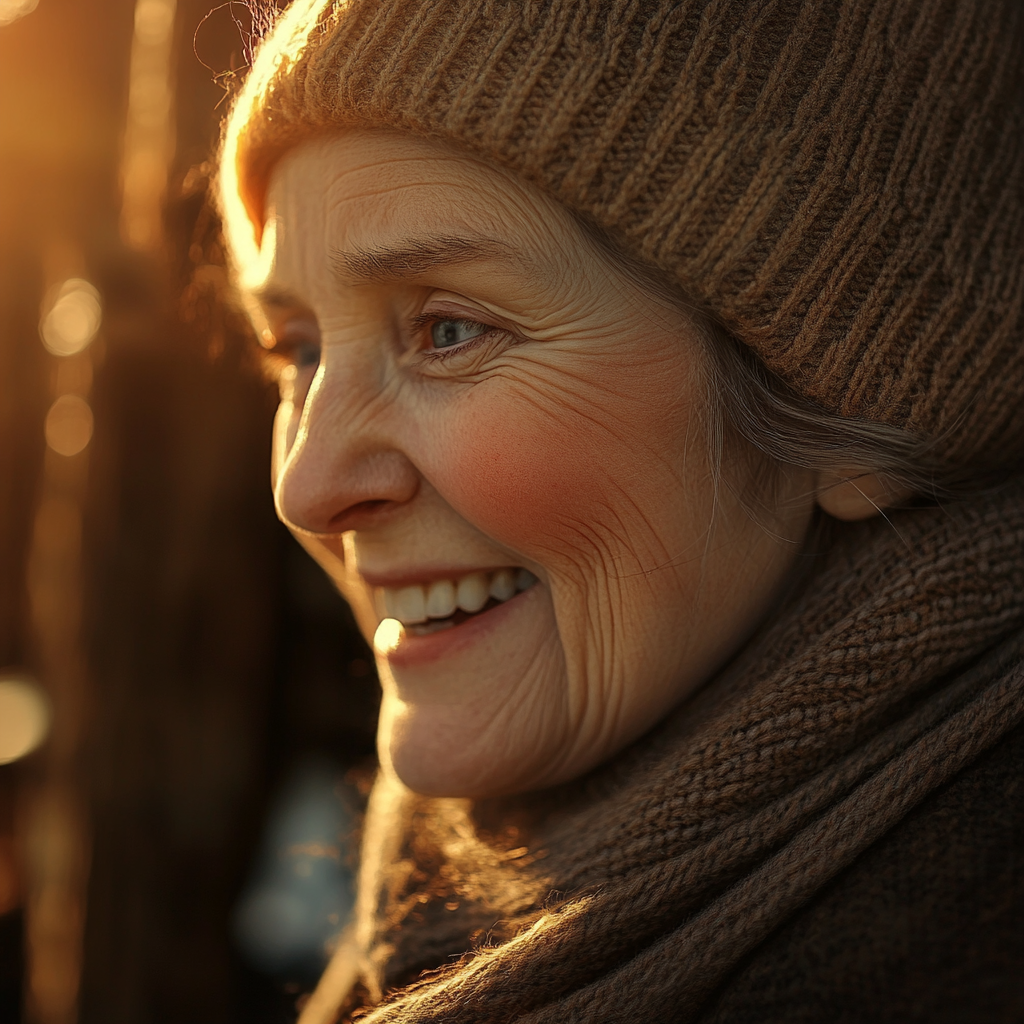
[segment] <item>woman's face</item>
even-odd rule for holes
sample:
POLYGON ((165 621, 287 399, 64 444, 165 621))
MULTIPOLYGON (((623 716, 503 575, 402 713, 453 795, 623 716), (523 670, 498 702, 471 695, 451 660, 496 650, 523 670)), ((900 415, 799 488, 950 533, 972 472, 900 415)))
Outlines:
POLYGON ((248 280, 281 363, 282 397, 275 434, 274 487, 279 514, 350 600, 366 638, 377 634, 383 694, 379 752, 410 788, 434 795, 478 796, 547 786, 583 773, 647 730, 727 659, 767 613, 800 547, 814 503, 807 479, 788 479, 776 522, 754 522, 737 499, 753 470, 748 459, 729 456, 716 468, 704 427, 701 342, 686 317, 617 270, 556 203, 505 173, 434 143, 385 132, 354 132, 304 143, 281 162, 272 179, 261 263, 248 280))

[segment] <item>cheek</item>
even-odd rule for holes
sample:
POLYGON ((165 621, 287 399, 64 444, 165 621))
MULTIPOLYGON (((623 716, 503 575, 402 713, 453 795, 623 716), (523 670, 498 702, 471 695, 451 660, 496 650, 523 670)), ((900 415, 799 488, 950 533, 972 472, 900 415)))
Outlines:
POLYGON ((566 523, 587 517, 601 489, 592 463, 601 439, 592 436, 583 422, 571 429, 565 421, 511 395, 498 395, 484 401, 467 401, 453 418, 446 450, 459 456, 438 461, 437 478, 448 500, 461 514, 494 539, 528 554, 556 539, 566 523))
POLYGON ((571 409, 545 409, 515 394, 504 393, 466 401, 451 420, 432 468, 432 479, 447 501, 465 518, 495 540, 542 562, 549 553, 567 554, 584 545, 594 525, 629 514, 637 499, 642 503, 644 492, 655 491, 664 495, 666 462, 651 455, 648 425, 642 421, 634 426, 635 436, 607 429, 602 423, 629 423, 630 401, 605 401, 600 416, 589 406, 586 416, 571 409))

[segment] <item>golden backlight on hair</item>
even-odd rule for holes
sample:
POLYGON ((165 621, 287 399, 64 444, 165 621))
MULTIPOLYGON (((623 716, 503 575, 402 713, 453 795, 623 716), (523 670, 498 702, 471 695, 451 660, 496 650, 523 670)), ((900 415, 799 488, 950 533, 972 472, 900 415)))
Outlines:
POLYGON ((263 224, 254 222, 243 198, 244 183, 239 180, 239 143, 254 106, 264 95, 282 64, 295 58, 301 51, 310 33, 330 0, 296 0, 280 17, 255 54, 252 68, 233 106, 228 119, 220 165, 220 201, 225 234, 242 280, 248 285, 253 276, 259 276, 263 224))

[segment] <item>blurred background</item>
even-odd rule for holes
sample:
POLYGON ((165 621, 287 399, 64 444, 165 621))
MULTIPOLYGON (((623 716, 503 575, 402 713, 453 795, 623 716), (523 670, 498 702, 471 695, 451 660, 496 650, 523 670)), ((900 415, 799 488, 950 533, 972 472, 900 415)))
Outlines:
POLYGON ((274 518, 268 483, 269 436, 275 396, 261 375, 254 344, 228 296, 217 220, 207 200, 209 162, 221 118, 267 13, 247 3, 201 0, 0 0, 0 1024, 169 1024, 290 1021, 350 910, 354 842, 371 767, 377 688, 371 660, 341 600, 274 518))

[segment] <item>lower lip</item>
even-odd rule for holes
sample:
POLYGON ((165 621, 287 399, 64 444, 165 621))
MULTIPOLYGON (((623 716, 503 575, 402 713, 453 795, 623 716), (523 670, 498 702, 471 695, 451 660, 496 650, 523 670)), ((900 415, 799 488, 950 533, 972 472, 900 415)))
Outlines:
POLYGON ((536 597, 539 585, 535 584, 526 590, 486 611, 473 616, 456 626, 424 635, 416 635, 406 631, 397 646, 386 655, 391 667, 400 668, 416 665, 423 665, 449 658, 472 646, 485 642, 508 623, 521 610, 536 597))

